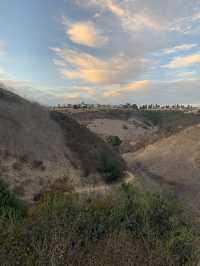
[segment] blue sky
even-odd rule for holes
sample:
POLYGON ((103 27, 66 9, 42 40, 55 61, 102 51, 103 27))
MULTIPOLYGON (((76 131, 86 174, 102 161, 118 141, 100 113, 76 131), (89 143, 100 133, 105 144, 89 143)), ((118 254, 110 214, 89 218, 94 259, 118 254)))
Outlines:
POLYGON ((133 102, 138 104, 149 103, 181 103, 200 104, 200 0, 194 0, 86 0, 0 0, 0 82, 6 87, 30 99, 38 101, 44 104, 73 103, 84 101, 91 103, 116 103, 133 102))

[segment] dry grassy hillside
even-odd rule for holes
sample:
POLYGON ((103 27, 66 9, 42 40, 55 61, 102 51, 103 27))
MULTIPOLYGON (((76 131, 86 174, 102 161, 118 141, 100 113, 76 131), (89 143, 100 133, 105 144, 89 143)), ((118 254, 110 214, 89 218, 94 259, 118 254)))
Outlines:
POLYGON ((84 125, 93 132, 101 137, 105 142, 111 136, 115 136, 119 137, 122 142, 119 149, 120 153, 138 150, 140 147, 145 145, 150 142, 156 138, 157 127, 152 124, 148 119, 144 118, 142 113, 132 110, 119 110, 101 110, 93 112, 84 112, 74 113, 73 116, 80 123, 84 125))
POLYGON ((10 185, 11 189, 22 198, 30 200, 34 198, 56 180, 65 178, 71 182, 76 186, 81 186, 87 183, 108 181, 105 176, 109 170, 105 166, 103 160, 108 157, 112 164, 120 165, 120 170, 124 169, 125 165, 122 159, 108 146, 103 141, 68 117, 63 117, 62 114, 50 114, 47 108, 41 106, 35 103, 32 103, 18 96, 3 89, 0 89, 0 178, 10 185))
POLYGON ((139 176, 138 181, 142 183, 146 187, 153 184, 162 187, 166 186, 171 188, 175 191, 177 195, 190 205, 192 208, 200 213, 200 142, 200 124, 186 129, 170 137, 164 139, 149 146, 135 154, 130 153, 123 156, 132 169, 139 176))

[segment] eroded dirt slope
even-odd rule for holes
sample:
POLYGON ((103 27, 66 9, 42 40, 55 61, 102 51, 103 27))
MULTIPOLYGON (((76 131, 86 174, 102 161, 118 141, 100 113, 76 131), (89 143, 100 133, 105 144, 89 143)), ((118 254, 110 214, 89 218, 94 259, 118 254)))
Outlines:
POLYGON ((128 153, 124 155, 124 158, 133 172, 137 173, 138 180, 145 187, 157 186, 158 187, 168 187, 171 189, 192 208, 200 213, 200 124, 184 130, 170 137, 169 137, 150 145, 136 153, 128 153))

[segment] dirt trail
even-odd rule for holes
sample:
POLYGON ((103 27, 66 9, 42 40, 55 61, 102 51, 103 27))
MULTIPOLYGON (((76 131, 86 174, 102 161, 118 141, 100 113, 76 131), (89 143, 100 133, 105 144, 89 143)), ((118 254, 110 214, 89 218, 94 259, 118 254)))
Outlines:
POLYGON ((135 178, 135 177, 131 172, 127 171, 126 173, 126 177, 123 180, 123 181, 113 184, 109 185, 105 184, 106 185, 90 186, 86 186, 82 188, 75 188, 75 190, 71 192, 66 192, 65 195, 80 194, 84 194, 99 193, 103 193, 108 192, 114 188, 118 188, 119 187, 123 184, 130 184, 134 182, 135 178))

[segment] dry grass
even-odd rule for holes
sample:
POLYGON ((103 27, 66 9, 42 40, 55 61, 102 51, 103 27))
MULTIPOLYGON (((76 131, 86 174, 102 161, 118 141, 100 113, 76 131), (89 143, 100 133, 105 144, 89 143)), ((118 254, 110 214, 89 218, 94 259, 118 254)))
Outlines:
POLYGON ((139 182, 142 181, 144 186, 148 187, 150 181, 157 184, 161 187, 169 186, 183 201, 188 206, 196 211, 200 214, 199 203, 200 205, 200 182, 199 178, 200 168, 199 160, 200 156, 200 141, 199 143, 200 129, 199 125, 184 130, 168 138, 166 138, 146 147, 146 148, 134 154, 130 153, 123 155, 128 164, 137 174, 140 178, 139 182))
MULTIPOLYGON (((19 265, 22 266, 44 265, 64 266, 68 265, 75 266, 81 265, 90 266, 110 266, 114 265, 119 266, 159 266, 163 265, 176 266, 195 266, 198 258, 199 248, 195 245, 195 241, 198 237, 197 233, 198 229, 190 222, 185 217, 182 209, 173 197, 140 193, 130 186, 124 186, 118 190, 115 194, 109 196, 103 200, 90 198, 79 201, 75 198, 69 196, 65 198, 57 194, 48 194, 39 201, 36 207, 30 209, 26 217, 20 220, 0 219, 0 231, 0 243, 1 247, 0 260, 0 265, 11 266, 19 265)), ((7 204, 13 206, 13 201, 9 201, 7 204)))
POLYGON ((14 94, 0 88, 0 146, 1 154, 0 167, 3 171, 2 179, 8 183, 11 188, 21 185, 25 192, 23 199, 30 201, 39 193, 50 186, 56 179, 61 179, 66 176, 73 181, 75 186, 87 183, 104 182, 105 180, 102 174, 103 162, 99 159, 102 152, 124 170, 125 164, 121 158, 104 142, 85 128, 81 126, 71 118, 66 116, 62 119, 59 114, 55 114, 56 119, 52 119, 53 116, 47 108, 41 106, 36 103, 32 103, 14 94))

